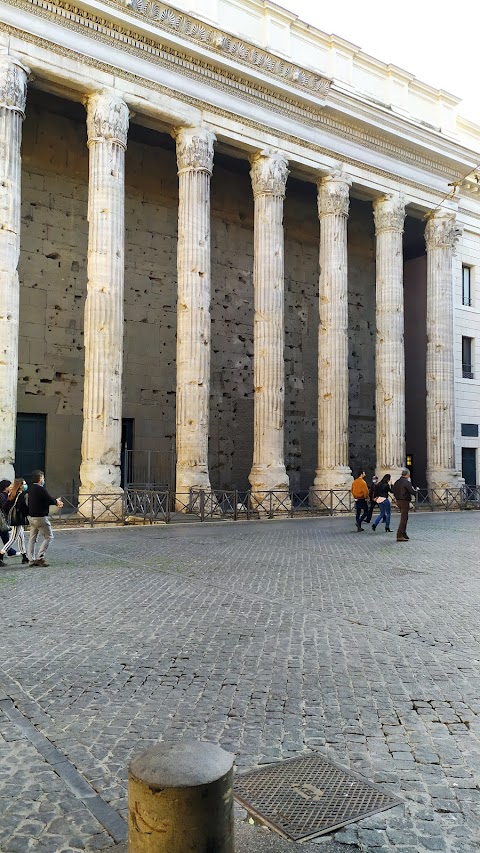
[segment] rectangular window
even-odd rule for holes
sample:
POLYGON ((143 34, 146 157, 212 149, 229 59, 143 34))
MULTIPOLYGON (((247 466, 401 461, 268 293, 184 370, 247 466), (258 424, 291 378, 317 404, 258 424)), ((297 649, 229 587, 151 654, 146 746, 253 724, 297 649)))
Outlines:
POLYGON ((479 429, 478 424, 461 423, 461 435, 465 437, 478 437, 479 433, 479 429))
POLYGON ((469 337, 462 337, 462 374, 463 378, 472 379, 474 378, 473 369, 473 339, 469 337))
POLYGON ((462 304, 465 306, 472 306, 471 293, 471 267, 464 265, 462 267, 462 304))

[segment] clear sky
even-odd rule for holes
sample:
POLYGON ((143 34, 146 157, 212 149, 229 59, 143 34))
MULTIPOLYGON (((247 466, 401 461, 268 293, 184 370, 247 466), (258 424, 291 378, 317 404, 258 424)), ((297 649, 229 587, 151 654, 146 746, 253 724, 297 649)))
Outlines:
POLYGON ((423 82, 462 98, 459 113, 480 125, 480 48, 478 38, 480 11, 480 0, 397 0, 393 2, 385 0, 276 0, 277 4, 297 14, 301 19, 327 33, 339 36, 356 45, 368 54, 384 62, 394 64, 413 74, 423 82))

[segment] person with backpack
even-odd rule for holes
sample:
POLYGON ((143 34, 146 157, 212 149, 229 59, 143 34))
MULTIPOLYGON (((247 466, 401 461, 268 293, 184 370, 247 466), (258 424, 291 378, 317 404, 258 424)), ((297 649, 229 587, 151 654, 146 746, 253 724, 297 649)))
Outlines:
POLYGON ((28 508, 26 500, 26 492, 28 488, 26 481, 22 478, 16 478, 13 483, 9 488, 7 494, 7 499, 4 506, 4 511, 8 524, 11 528, 9 538, 0 551, 0 567, 5 567, 4 557, 17 539, 17 547, 22 556, 22 564, 27 564, 29 561, 26 554, 25 542, 24 527, 28 522, 28 508))
POLYGON ((389 499, 389 495, 391 491, 390 482, 391 478, 390 474, 385 474, 375 488, 374 493, 375 500, 380 512, 374 523, 372 523, 372 530, 375 532, 378 525, 382 520, 385 524, 385 532, 392 532, 390 528, 391 508, 391 504, 389 499))

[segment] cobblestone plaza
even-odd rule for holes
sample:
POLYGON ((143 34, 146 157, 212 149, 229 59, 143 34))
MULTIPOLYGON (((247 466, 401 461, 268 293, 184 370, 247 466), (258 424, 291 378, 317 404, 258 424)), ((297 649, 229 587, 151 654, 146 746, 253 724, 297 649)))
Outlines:
POLYGON ((351 518, 177 525, 59 532, 46 569, 21 568, 14 558, 0 576, 3 627, 0 643, 0 846, 1 853, 47 853, 114 848, 124 831, 128 758, 159 740, 187 736, 211 740, 236 753, 238 769, 316 751, 361 774, 403 800, 402 805, 346 827, 335 835, 337 841, 369 853, 477 852, 480 844, 480 735, 479 516, 475 513, 413 515, 409 524, 410 542, 399 544, 381 529, 358 536, 351 518))

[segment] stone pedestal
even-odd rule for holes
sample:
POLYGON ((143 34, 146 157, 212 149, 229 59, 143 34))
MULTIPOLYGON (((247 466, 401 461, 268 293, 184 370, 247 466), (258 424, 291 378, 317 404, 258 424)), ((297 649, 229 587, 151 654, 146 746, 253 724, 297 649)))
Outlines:
POLYGON ((330 489, 340 490, 349 489, 352 481, 351 471, 348 464, 349 453, 348 438, 348 291, 347 268, 347 222, 349 207, 349 188, 352 181, 343 173, 339 171, 318 180, 318 208, 320 223, 320 252, 318 370, 318 465, 314 481, 311 499, 315 503, 315 491, 330 489))
POLYGON ((128 830, 128 853, 215 853, 234 853, 233 796, 233 755, 213 743, 189 740, 185 738, 175 743, 162 743, 147 750, 131 760, 129 767, 128 794, 129 819, 128 830))
POLYGON ((453 298, 452 261, 455 244, 460 234, 454 213, 440 209, 432 214, 427 223, 425 233, 427 252, 427 357, 426 370, 427 462, 427 483, 430 489, 459 488, 459 473, 455 468, 454 432, 455 428, 454 393, 453 318, 453 298))
POLYGON ((403 256, 402 238, 405 214, 405 200, 397 195, 389 195, 375 200, 373 204, 376 234, 376 471, 380 479, 386 472, 391 474, 393 483, 401 474, 401 470, 405 463, 405 372, 404 327, 403 256))
POLYGON ((288 173, 288 163, 282 155, 269 150, 265 150, 256 154, 251 161, 251 176, 255 208, 254 231, 254 442, 253 464, 249 475, 254 505, 265 500, 264 491, 286 492, 290 488, 284 460, 284 259, 283 204, 288 173))
POLYGON ((214 134, 205 128, 183 128, 175 131, 179 182, 178 234, 177 264, 178 280, 177 326, 176 445, 177 454, 176 475, 176 491, 178 495, 178 509, 184 508, 189 491, 211 490, 208 468, 211 322, 210 316, 211 282, 210 257, 210 181, 213 168, 214 134))
MULTIPOLYGON (((89 231, 88 254, 88 278, 84 325, 85 349, 85 376, 80 495, 121 495, 120 474, 122 407, 123 315, 124 285, 124 159, 127 140, 129 110, 127 105, 111 92, 101 92, 88 97, 86 104, 89 157, 89 186, 88 209, 89 231)), ((99 506, 97 515, 105 511, 99 506)))
MULTIPOLYGON (((17 269, 20 251, 21 165, 21 147, 22 125, 25 109, 28 70, 17 60, 8 55, 0 57, 0 477, 13 480, 15 476, 14 468, 17 402, 19 318, 19 282, 17 269)), ((18 476, 26 476, 29 472, 20 471, 18 476)))

